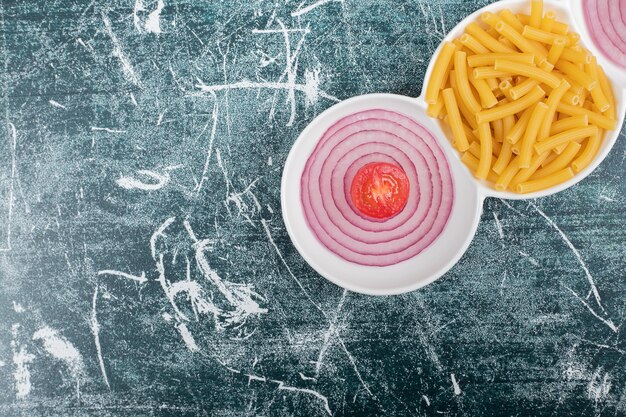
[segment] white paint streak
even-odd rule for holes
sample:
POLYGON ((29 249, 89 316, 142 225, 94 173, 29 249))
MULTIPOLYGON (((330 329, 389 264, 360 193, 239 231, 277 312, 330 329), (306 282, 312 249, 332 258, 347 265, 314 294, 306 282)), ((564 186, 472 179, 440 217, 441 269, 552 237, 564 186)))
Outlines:
POLYGON ((504 235, 502 226, 500 221, 496 213, 494 212, 493 211, 493 215, 495 223, 500 239, 504 239, 504 235))
POLYGON ((124 53, 120 42, 112 29, 111 22, 107 15, 103 11, 102 18, 105 25, 106 32, 111 40, 113 46, 112 55, 117 58, 120 62, 124 76, 130 82, 138 87, 142 88, 143 87, 142 83, 129 60, 124 53))
POLYGON ((281 381, 271 381, 279 383, 278 390, 283 390, 288 391, 299 392, 309 394, 315 396, 323 402, 324 408, 328 414, 328 415, 333 416, 332 412, 329 406, 328 398, 316 391, 309 389, 299 388, 291 386, 286 385, 281 381))
POLYGON ((126 133, 126 131, 124 130, 114 129, 105 127, 101 127, 91 126, 91 130, 94 131, 104 131, 110 133, 116 133, 120 134, 122 133, 126 133))
POLYGON ((301 372, 299 372, 301 379, 306 381, 308 380, 316 382, 318 380, 315 378, 306 376, 301 372))
POLYGON ((608 327, 614 332, 617 334, 618 330, 614 323, 609 319, 605 319, 600 316, 593 310, 589 304, 574 291, 570 288, 566 286, 564 287, 569 290, 593 315, 608 327))
POLYGON ((331 344, 331 335, 334 335, 336 326, 338 321, 340 312, 342 308, 348 291, 344 289, 340 300, 337 306, 335 314, 333 318, 327 331, 325 332, 322 345, 316 363, 315 372, 316 376, 319 376, 320 369, 323 362, 324 355, 331 344))
POLYGON ((454 394, 457 396, 461 394, 462 392, 459 385, 457 381, 454 373, 453 373, 450 375, 454 391, 454 394))
POLYGON ((98 275, 108 275, 115 276, 128 279, 139 282, 141 285, 149 280, 145 277, 145 272, 142 271, 141 275, 137 276, 125 273, 120 271, 110 270, 102 270, 97 272, 98 275))
POLYGON ((6 227, 7 227, 6 236, 6 247, 0 247, 0 252, 10 251, 12 249, 11 244, 11 228, 13 212, 13 208, 15 200, 14 190, 17 168, 16 154, 17 132, 14 124, 9 122, 8 125, 10 132, 11 165, 11 170, 8 197, 8 211, 6 227))
POLYGON ((176 325, 176 326, 184 342, 187 347, 191 352, 195 352, 200 350, 195 341, 192 335, 188 329, 185 323, 180 323, 176 325))
MULTIPOLYGON (((304 84, 294 84, 279 82, 254 82, 246 80, 229 84, 215 85, 208 86, 199 80, 197 86, 201 91, 209 93, 227 90, 248 89, 282 89, 286 90, 293 89, 304 93, 308 96, 312 96, 311 87, 304 84)), ((324 92, 319 91, 317 95, 335 102, 339 102, 339 99, 324 92)), ((310 80, 314 81, 318 84, 318 80, 310 80)))
POLYGON ((261 223, 266 233, 269 242, 277 254, 279 258, 283 264, 286 268, 292 278, 296 283, 299 287, 305 296, 319 311, 323 313, 323 311, 319 305, 315 302, 313 300, 308 292, 304 287, 299 279, 295 275, 287 263, 275 242, 271 234, 267 220, 261 218, 261 223))
POLYGON ((84 365, 82 356, 72 343, 68 341, 57 333, 57 331, 47 326, 46 326, 33 333, 32 340, 42 340, 44 348, 51 356, 64 362, 68 368, 72 376, 76 383, 77 391, 77 396, 80 396, 80 380, 84 375, 84 365))
POLYGON ((170 179, 169 173, 160 174, 149 170, 137 170, 137 174, 145 176, 156 181, 157 182, 146 182, 130 177, 120 177, 116 182, 119 187, 126 189, 137 189, 147 191, 154 191, 162 188, 168 184, 170 179))
POLYGON ((601 299, 597 288, 593 278, 582 257, 578 250, 577 250, 569 239, 553 220, 548 217, 542 210, 537 207, 533 202, 528 203, 545 219, 547 223, 555 229, 562 239, 571 250, 580 264, 584 271, 592 291, 597 304, 603 312, 605 311, 601 303, 601 299))
POLYGON ((23 313, 25 311, 23 307, 20 303, 17 303, 14 301, 12 302, 14 311, 19 314, 19 313, 23 313))
POLYGON ((160 17, 163 7, 164 9, 164 4, 163 0, 158 0, 157 8, 150 13, 145 23, 144 27, 146 31, 151 33, 160 34, 161 32, 160 21, 160 17))
POLYGON ((110 389, 110 386, 105 366, 99 337, 100 331, 99 323, 97 317, 97 300, 99 289, 98 285, 96 284, 92 300, 92 309, 90 321, 90 326, 92 333, 94 337, 94 342, 96 347, 96 351, 98 358, 99 365, 101 372, 103 380, 108 388, 110 389))
POLYGON ((422 397, 426 403, 427 406, 430 406, 430 402, 429 398, 425 395, 422 395, 422 397))
POLYGON ((591 378, 587 387, 587 394, 589 399, 597 402, 606 398, 610 391, 612 384, 610 375, 606 372, 602 377, 602 368, 598 368, 594 373, 591 378))
POLYGON ((318 0, 318 1, 306 7, 297 10, 291 13, 292 18, 293 17, 297 17, 305 14, 313 10, 318 7, 328 3, 333 2, 343 3, 343 0, 318 0))
POLYGON ((206 156, 202 174, 200 181, 196 187, 196 194, 199 193, 203 185, 204 181, 208 179, 207 174, 210 161, 212 154, 215 137, 219 111, 219 104, 216 96, 213 93, 214 103, 212 114, 212 126, 209 140, 207 148, 206 156))
POLYGON ((19 326, 17 323, 12 326, 13 341, 12 339, 11 344, 13 355, 13 361, 15 368, 13 375, 15 381, 16 397, 19 400, 26 398, 30 393, 32 386, 31 386, 29 365, 36 357, 28 352, 25 346, 21 345, 17 340, 17 333, 19 326))
POLYGON ((49 100, 49 104, 50 104, 55 107, 61 108, 62 109, 67 110, 67 107, 58 102, 54 100, 49 100))

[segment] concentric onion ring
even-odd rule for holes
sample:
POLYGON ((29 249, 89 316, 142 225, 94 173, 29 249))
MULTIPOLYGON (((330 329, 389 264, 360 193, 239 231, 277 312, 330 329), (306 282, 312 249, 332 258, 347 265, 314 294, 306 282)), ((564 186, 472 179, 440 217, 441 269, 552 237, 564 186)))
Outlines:
POLYGON ((626 3, 622 0, 585 0, 583 4, 584 14, 588 29, 596 46, 603 52, 606 57, 622 67, 626 69, 626 3))
POLYGON ((325 132, 307 161, 301 180, 301 196, 305 217, 311 229, 323 245, 340 257, 359 264, 375 266, 384 266, 396 264, 417 255, 431 244, 442 232, 450 215, 454 198, 453 181, 445 155, 431 134, 411 118, 395 112, 376 109, 353 114, 338 121, 325 132), (348 190, 356 172, 370 162, 386 162, 397 165, 405 172, 411 185, 406 206, 394 216, 384 219, 372 219, 358 212, 351 203, 348 190))

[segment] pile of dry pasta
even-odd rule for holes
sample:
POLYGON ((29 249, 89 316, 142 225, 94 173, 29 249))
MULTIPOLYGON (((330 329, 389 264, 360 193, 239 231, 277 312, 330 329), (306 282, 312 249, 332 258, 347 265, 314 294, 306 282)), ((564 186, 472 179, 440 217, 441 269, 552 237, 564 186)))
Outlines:
POLYGON ((614 129, 616 124, 616 104, 609 81, 594 57, 579 42, 579 35, 569 31, 569 25, 556 21, 553 11, 543 12, 543 0, 531 0, 531 15, 517 14, 505 9, 497 14, 486 12, 480 16, 481 23, 470 23, 461 37, 444 44, 433 68, 425 94, 429 116, 441 119, 449 126, 454 138, 454 145, 462 154, 462 160, 474 173, 476 177, 490 182, 499 192, 508 189, 522 194, 548 188, 568 180, 591 163, 600 147, 604 131, 614 129))

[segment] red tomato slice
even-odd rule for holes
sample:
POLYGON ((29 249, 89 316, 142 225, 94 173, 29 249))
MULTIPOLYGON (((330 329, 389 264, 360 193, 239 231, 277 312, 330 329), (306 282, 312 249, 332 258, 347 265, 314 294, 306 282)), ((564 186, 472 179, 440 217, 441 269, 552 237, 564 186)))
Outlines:
POLYGON ((351 198, 352 202, 358 211, 367 216, 379 219, 391 217, 400 212, 405 206, 408 199, 410 184, 407 176, 401 167, 387 163, 378 163, 374 162, 363 166, 355 175, 352 181, 351 188, 351 198))

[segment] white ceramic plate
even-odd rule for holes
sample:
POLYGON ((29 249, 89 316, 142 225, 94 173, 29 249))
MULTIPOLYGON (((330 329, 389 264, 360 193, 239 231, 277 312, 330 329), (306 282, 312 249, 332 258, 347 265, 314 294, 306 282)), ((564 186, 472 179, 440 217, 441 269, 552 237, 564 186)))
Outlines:
MULTIPOLYGON (((332 282, 351 291, 374 295, 387 295, 398 294, 414 290, 429 284, 447 272, 460 258, 466 250, 475 234, 485 197, 496 197, 510 199, 531 199, 556 193, 574 185, 592 172, 608 154, 619 134, 626 109, 626 78, 618 68, 608 62, 592 44, 588 32, 583 26, 582 8, 580 0, 569 3, 545 0, 545 8, 556 11, 558 20, 568 23, 571 29, 581 34, 582 42, 597 58, 613 85, 615 97, 618 104, 618 129, 606 133, 602 146, 593 162, 584 170, 568 181, 546 190, 522 195, 506 191, 497 191, 482 181, 476 179, 460 160, 460 155, 451 145, 440 121, 429 118, 426 114, 426 105, 423 98, 425 87, 418 99, 389 94, 371 94, 348 99, 328 109, 312 121, 298 137, 286 161, 282 177, 281 196, 282 211, 287 230, 296 248, 307 262, 319 273, 332 282), (450 218, 442 234, 427 248, 417 256, 394 265, 383 267, 364 266, 347 261, 331 252, 317 239, 305 221, 300 194, 300 181, 306 161, 324 132, 341 118, 357 112, 375 108, 386 109, 411 117, 433 134, 446 154, 454 181, 455 199, 450 218)), ((505 8, 518 12, 529 13, 530 0, 505 0, 488 6, 473 13, 460 22, 443 40, 450 41, 459 36, 470 22, 477 21, 481 13, 488 11, 496 13, 505 8)), ((432 58, 424 79, 429 79, 435 62, 432 58)), ((432 56, 438 56, 441 45, 432 56)))

